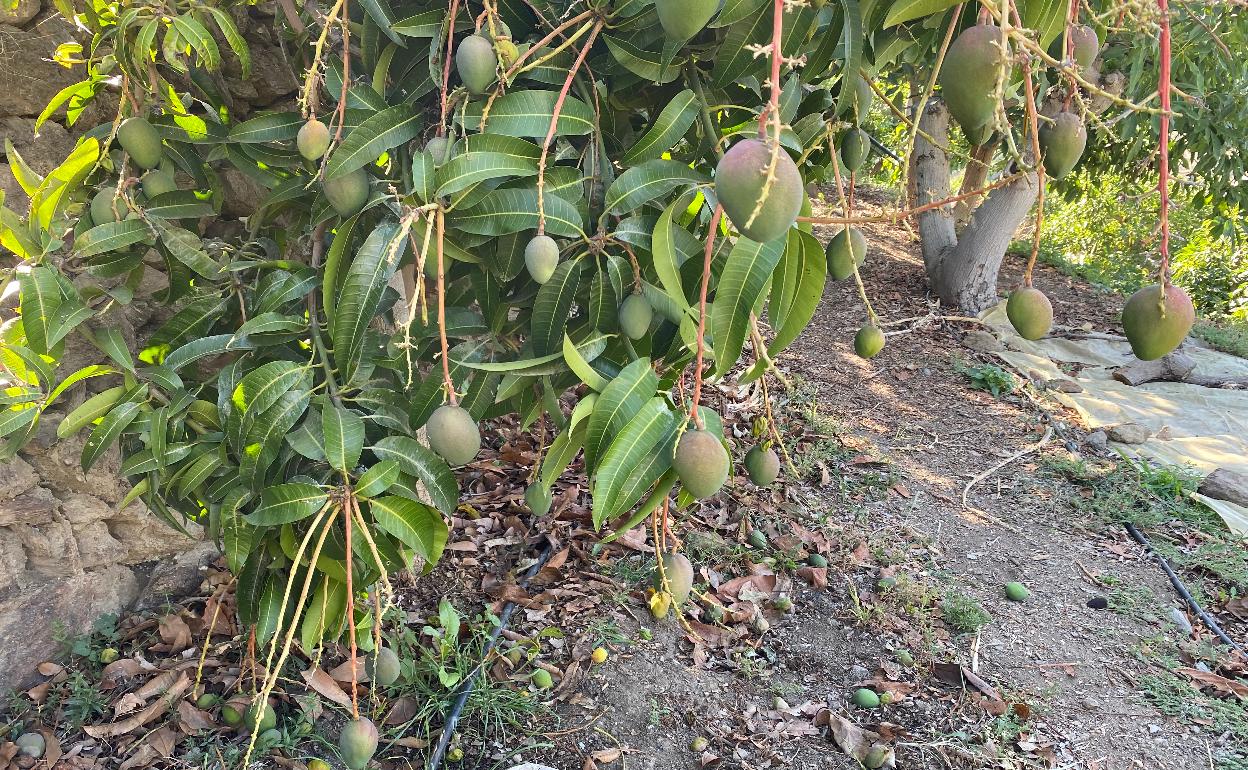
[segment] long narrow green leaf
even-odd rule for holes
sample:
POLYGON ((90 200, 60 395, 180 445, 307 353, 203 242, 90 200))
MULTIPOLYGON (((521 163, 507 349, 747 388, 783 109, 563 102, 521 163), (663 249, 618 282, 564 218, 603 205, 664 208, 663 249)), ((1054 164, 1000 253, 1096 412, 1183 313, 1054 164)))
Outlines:
POLYGON ((365 431, 363 420, 356 414, 344 408, 330 404, 322 410, 322 425, 326 458, 332 468, 341 472, 351 472, 359 462, 364 443, 365 431))
POLYGON ((711 327, 716 359, 715 376, 723 376, 736 365, 741 353, 752 313, 761 306, 767 285, 785 247, 786 241, 782 238, 764 245, 740 237, 731 251, 721 276, 711 311, 711 327))
POLYGON ((425 563, 424 573, 429 572, 441 557, 448 539, 449 531, 441 515, 431 507, 407 498, 392 495, 368 501, 369 509, 379 527, 393 536, 421 556, 425 563))
POLYGON ((422 130, 424 117, 410 105, 397 105, 372 115, 349 133, 331 156, 326 166, 325 179, 331 180, 344 176, 373 162, 383 153, 415 138, 422 130))
POLYGON ((273 486, 264 490, 258 507, 243 518, 249 523, 255 526, 277 526, 302 520, 316 513, 328 500, 328 494, 319 487, 307 483, 293 482, 273 486))
POLYGON ((417 477, 423 483, 434 506, 447 515, 452 514, 458 505, 459 491, 456 479, 446 462, 413 438, 402 436, 388 436, 369 449, 380 459, 391 459, 397 462, 404 473, 417 477))
POLYGON ((539 288, 530 320, 530 337, 534 352, 538 355, 545 355, 560 350, 560 343, 563 338, 569 315, 580 283, 581 263, 570 259, 559 264, 551 278, 539 288))
POLYGON ((676 94, 655 119, 653 123, 642 136, 621 158, 620 163, 625 166, 631 166, 641 162, 658 158, 665 152, 673 147, 686 133, 698 116, 698 101, 693 91, 687 89, 676 94))
POLYGON ((643 358, 628 364, 601 392, 589 419, 585 450, 587 469, 596 467, 598 457, 614 436, 654 394, 658 386, 658 376, 654 371, 649 360, 643 358))
POLYGON ((396 238, 400 228, 393 222, 387 222, 374 229, 356 255, 345 275, 339 303, 335 311, 332 335, 335 362, 341 374, 341 382, 350 382, 356 374, 363 354, 365 333, 375 314, 386 286, 396 270, 403 253, 403 241, 396 238))

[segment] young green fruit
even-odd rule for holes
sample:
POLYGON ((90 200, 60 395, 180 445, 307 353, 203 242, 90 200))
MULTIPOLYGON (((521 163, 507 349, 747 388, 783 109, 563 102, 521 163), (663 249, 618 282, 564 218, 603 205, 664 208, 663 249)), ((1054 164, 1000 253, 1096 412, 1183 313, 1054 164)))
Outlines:
POLYGON ((347 218, 353 216, 363 208, 368 199, 369 193, 369 174, 363 167, 345 175, 326 181, 322 183, 323 191, 330 205, 340 217, 347 218))
POLYGON ((525 262, 530 275, 537 284, 546 284, 553 275, 559 263, 559 247, 555 240, 549 236, 543 234, 536 236, 530 240, 525 249, 525 262))
POLYGON ((704 499, 717 493, 727 480, 730 463, 728 454, 720 440, 708 431, 697 429, 693 429, 686 432, 681 438, 676 450, 672 465, 685 490, 697 499, 704 499))
POLYGON ((768 487, 777 479, 780 469, 780 459, 775 450, 769 448, 765 450, 760 446, 755 446, 748 451, 744 459, 744 463, 749 477, 754 484, 761 487, 768 487))
POLYGON ((650 303, 642 293, 632 293, 624 300, 619 309, 618 318, 621 329, 630 339, 637 340, 645 336, 649 331, 653 318, 653 309, 650 303))
POLYGON ((1005 583, 1004 590, 1006 596, 1010 601, 1019 602, 1025 601, 1029 596, 1029 591, 1022 583, 1016 582, 1005 583))
POLYGON ((807 562, 810 566, 818 568, 826 568, 828 565, 828 561, 823 555, 816 553, 812 553, 807 557, 807 562))
POLYGON ((539 482, 535 482, 526 487, 525 493, 525 500, 526 504, 533 513, 539 516, 544 516, 549 512, 552 506, 553 498, 551 491, 539 482))
POLYGON ((553 685, 553 679, 551 673, 543 669, 538 668, 530 677, 530 681, 537 689, 542 690, 550 689, 553 685))
POLYGON ((307 770, 332 770, 332 767, 326 761, 319 759, 312 759, 307 764, 307 770))
POLYGON ((1133 352, 1140 360, 1154 360, 1162 357, 1178 347, 1194 323, 1194 310, 1191 300, 1183 290, 1173 285, 1167 285, 1164 290, 1161 285, 1155 284, 1138 289, 1127 301, 1122 312, 1122 325, 1133 352))
POLYGON ((320 120, 314 118, 305 122, 298 132, 296 139, 297 150, 303 158, 309 161, 315 161, 321 159, 329 149, 331 138, 328 127, 320 120))
POLYGON ((865 261, 867 253, 867 242, 864 234, 858 228, 851 226, 838 231, 829 242, 826 251, 829 274, 836 280, 842 280, 852 275, 856 266, 861 266, 865 261))
POLYGON ((501 39, 495 42, 498 57, 504 69, 508 69, 519 59, 520 53, 516 44, 509 39, 501 39))
POLYGON ((886 343, 886 338, 884 334, 877 326, 869 323, 858 330, 854 339, 854 346, 856 354, 865 359, 872 359, 882 351, 886 343))
POLYGON ((369 718, 361 718, 347 722, 340 733, 339 745, 340 751, 344 764, 351 770, 363 770, 375 753, 377 748, 379 736, 376 726, 369 718))
POLYGON ((429 154, 433 161, 435 166, 440 166, 449 160, 453 147, 453 143, 448 137, 438 136, 429 140, 425 147, 425 152, 429 154))
POLYGON ((692 38, 705 27, 717 11, 720 5, 719 0, 656 0, 655 4, 661 26, 669 39, 678 42, 683 42, 692 38))
POLYGON ((767 175, 772 162, 772 145, 756 139, 746 139, 732 146, 718 163, 715 176, 717 194, 726 214, 739 232, 747 238, 760 243, 770 242, 784 236, 795 222, 802 206, 804 187, 801 175, 792 159, 782 147, 776 157, 775 179, 764 197, 767 175))
POLYGON ((1086 147, 1087 133, 1082 119, 1074 112, 1064 111, 1054 116, 1051 122, 1042 122, 1038 132, 1038 138, 1044 162, 1044 167, 1047 174, 1056 179, 1064 178, 1077 164, 1086 147))
POLYGON ((1079 24, 1071 27, 1069 34, 1073 45, 1074 60, 1081 68, 1086 69, 1092 66, 1100 51, 1100 41, 1094 28, 1085 24, 1079 24))
POLYGON ((43 757, 46 750, 46 741, 42 734, 35 732, 26 732, 19 736, 14 742, 20 755, 37 759, 43 757))
POLYGON ((251 728, 255 728, 257 732, 261 733, 275 728, 277 724, 277 716, 271 704, 265 703, 262 710, 258 710, 258 704, 253 706, 248 710, 246 727, 251 728))
POLYGON ((196 707, 200 709, 208 709, 214 707, 220 702, 220 698, 218 695, 210 693, 203 693, 196 701, 196 707))
POLYGON ((276 729, 269 729, 259 734, 257 742, 262 745, 267 745, 271 746, 276 744, 281 741, 282 737, 281 731, 276 729))
POLYGON ((991 122, 996 110, 998 82, 1006 76, 1008 56, 1003 46, 1002 30, 994 24, 987 23, 971 27, 962 32, 949 48, 938 78, 943 99, 951 115, 968 134, 991 122))
POLYGON ((243 718, 243 714, 235 703, 228 703, 223 705, 221 711, 222 720, 227 726, 235 727, 241 724, 243 718))
MULTIPOLYGON (((852 79, 851 91, 846 95, 850 102, 848 113, 852 116, 856 125, 860 125, 869 113, 874 97, 874 92, 869 82, 863 76, 859 75, 852 79)), ((842 88, 846 87, 843 80, 842 88)))
MULTIPOLYGON (((678 553, 665 553, 661 559, 664 574, 667 579, 669 591, 673 598, 674 603, 678 605, 683 604, 688 598, 692 588, 694 576, 694 571, 691 563, 685 555, 678 553)), ((654 588, 662 590, 662 579, 657 567, 652 577, 654 588)))
POLYGON ((752 529, 747 536, 747 541, 750 546, 757 549, 764 549, 768 548, 769 544, 766 534, 760 530, 756 529, 752 529))
POLYGON ((151 169, 159 166, 163 153, 163 146, 159 135, 154 127, 143 117, 131 117, 122 122, 117 130, 116 137, 119 143, 134 163, 144 169, 151 169))
POLYGON ((914 659, 912 654, 907 650, 902 649, 897 651, 894 656, 898 663, 904 666, 909 667, 914 665, 914 659))
POLYGON ((480 449, 481 439, 479 429, 475 421, 469 413, 461 407, 452 405, 443 405, 433 412, 426 425, 426 433, 430 448, 453 466, 463 465, 474 459, 480 449))
POLYGON ((89 205, 92 221, 97 225, 118 221, 123 217, 126 207, 124 202, 116 197, 116 187, 110 186, 100 187, 93 197, 89 205), (113 207, 116 199, 116 211, 113 207))
POLYGON ((1007 302, 1007 316, 1014 328, 1021 337, 1028 340, 1037 340, 1047 335, 1052 325, 1053 317, 1053 308, 1046 295, 1039 290, 1032 287, 1023 287, 1012 292, 1007 302))
POLYGON ((141 182, 144 195, 150 199, 162 194, 178 190, 174 173, 171 171, 157 168, 144 175, 141 182))
POLYGON ((399 678, 401 671, 401 666, 399 657, 391 648, 382 646, 378 649, 375 655, 370 657, 366 669, 370 679, 374 684, 383 687, 387 687, 395 683, 399 678))
POLYGON ((852 701, 856 706, 866 709, 871 709, 879 707, 881 703, 879 695, 872 690, 865 688, 859 688, 852 694, 852 701))
POLYGON ((888 760, 889 754, 888 748, 880 744, 876 744, 869 749, 866 755, 863 759, 863 766, 869 770, 876 770, 883 767, 888 760))
POLYGON ((857 172, 864 164, 870 153, 871 147, 869 135, 863 130, 859 128, 851 128, 842 139, 840 150, 841 159, 845 169, 851 173, 857 172))
POLYGON ((498 59, 492 43, 485 36, 473 35, 466 38, 460 43, 455 56, 457 70, 464 85, 473 95, 485 94, 497 78, 498 59))

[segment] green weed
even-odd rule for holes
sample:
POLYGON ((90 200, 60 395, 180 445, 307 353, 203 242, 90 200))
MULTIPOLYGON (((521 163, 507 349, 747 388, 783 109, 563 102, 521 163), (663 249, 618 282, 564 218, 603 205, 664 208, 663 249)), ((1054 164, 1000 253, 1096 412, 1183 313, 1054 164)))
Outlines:
POLYGON ((975 633, 991 622, 992 617, 978 602, 968 595, 954 589, 947 592, 941 602, 942 617, 948 625, 957 631, 966 634, 975 633))
POLYGON ((1014 392, 1019 387, 1015 376, 995 364, 986 364, 970 367, 955 359, 953 363, 954 371, 962 374, 973 388, 986 391, 998 398, 1014 392))

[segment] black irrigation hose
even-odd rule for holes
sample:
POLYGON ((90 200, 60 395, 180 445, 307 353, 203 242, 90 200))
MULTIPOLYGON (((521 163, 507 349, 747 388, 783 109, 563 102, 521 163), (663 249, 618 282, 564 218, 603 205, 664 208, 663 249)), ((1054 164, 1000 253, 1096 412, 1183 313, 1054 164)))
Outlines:
POLYGON ((899 165, 902 164, 902 159, 886 146, 873 136, 869 135, 870 143, 880 152, 886 155, 896 163, 899 165))
POLYGON ((1125 527, 1132 538, 1156 558, 1162 568, 1167 575, 1171 584, 1189 606, 1215 635, 1225 643, 1241 653, 1245 652, 1244 648, 1231 639, 1222 629, 1216 621, 1198 604, 1164 557, 1153 548, 1145 536, 1131 522, 1126 522, 1125 527))
MULTIPOLYGON (((486 674, 484 664, 478 674, 469 678, 463 683, 448 715, 437 744, 428 766, 429 770, 438 770, 444 758, 455 731, 455 727, 479 677, 486 674)), ((507 601, 501 613, 498 624, 491 633, 483 653, 482 662, 488 661, 497 645, 498 639, 509 623, 516 606, 514 602, 507 601)), ((537 561, 524 573, 519 582, 520 587, 524 588, 549 560, 553 554, 552 544, 548 541, 537 561)))

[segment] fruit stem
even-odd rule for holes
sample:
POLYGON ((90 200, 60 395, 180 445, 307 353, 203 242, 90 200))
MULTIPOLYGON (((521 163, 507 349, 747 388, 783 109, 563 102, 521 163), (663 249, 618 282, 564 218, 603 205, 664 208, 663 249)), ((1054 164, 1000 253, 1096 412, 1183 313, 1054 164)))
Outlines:
POLYGON ((597 19, 566 78, 554 106, 550 123, 543 145, 538 167, 537 192, 538 218, 537 235, 545 234, 545 217, 544 194, 545 169, 550 146, 555 135, 560 114, 577 72, 583 63, 604 23, 603 19, 597 19))
MULTIPOLYGON (((1031 148, 1036 164, 1038 191, 1035 228, 1034 226, 1031 252, 1023 274, 1023 286, 1030 288, 1032 283, 1033 270, 1038 257, 1044 214, 1046 179, 1045 169, 1039 142, 1039 125, 1032 77, 1031 56, 1024 53, 1022 60, 1023 81, 1026 99, 1026 110, 1031 148)), ((1014 0, 1008 0, 1011 13, 1016 27, 1023 26, 1014 0)), ((1073 46, 1073 39, 1069 44, 1073 46)))
POLYGON ((457 396, 449 368, 449 347, 446 332, 445 309, 445 270, 444 263, 445 217, 444 210, 439 206, 435 213, 437 236, 436 256, 438 304, 438 325, 444 384, 448 403, 453 406, 457 405, 457 396))
POLYGON ((724 153, 721 147, 722 138, 708 108, 708 102, 702 82, 695 62, 691 60, 686 70, 688 80, 699 100, 699 114, 708 138, 712 140, 714 153, 717 158, 722 158, 724 153))
POLYGON ((348 488, 342 507, 344 532, 346 591, 346 621, 348 625, 351 685, 350 690, 353 719, 359 720, 358 701, 358 654, 356 636, 356 626, 354 609, 352 536, 352 508, 354 504, 354 492, 348 488))
POLYGON ((447 34, 447 41, 444 53, 442 80, 440 91, 440 118, 436 136, 442 137, 446 134, 448 104, 448 95, 451 64, 454 53, 454 28, 460 0, 451 0, 448 17, 447 34))
POLYGON ((1168 219, 1169 199, 1168 185, 1169 179, 1169 125, 1171 110, 1171 42, 1168 0, 1157 0, 1160 13, 1160 68, 1158 89, 1161 107, 1159 139, 1159 157, 1160 229, 1161 235, 1160 246, 1161 262, 1159 270, 1164 308, 1165 289, 1169 284, 1169 223, 1168 219))
POLYGON ((342 54, 343 72, 340 97, 337 107, 337 125, 332 145, 337 146, 340 142, 345 122, 345 116, 348 88, 350 84, 350 39, 349 16, 349 0, 342 0, 341 15, 342 41, 342 54))
MULTIPOLYGON (((854 174, 850 174, 850 182, 848 196, 843 186, 838 152, 832 147, 830 155, 835 183, 842 204, 845 221, 852 221, 854 174)), ((863 302, 867 315, 868 323, 878 326, 878 318, 870 302, 858 269, 858 260, 853 254, 853 243, 852 234, 848 231, 851 225, 845 224, 846 236, 849 244, 851 268, 859 298, 863 302)))
POLYGON ((711 270, 713 247, 723 212, 722 205, 717 205, 711 219, 704 251, 704 263, 700 293, 694 389, 691 401, 690 414, 696 427, 703 430, 703 423, 699 410, 699 405, 703 381, 703 367, 705 344, 706 311, 708 288, 711 270))
POLYGON ((781 66, 783 62, 782 52, 783 18, 785 7, 785 0, 774 0, 773 10, 772 49, 769 102, 766 108, 760 112, 758 134, 761 141, 767 141, 767 123, 770 118, 775 135, 764 183, 757 203, 744 227, 749 229, 761 214, 765 203, 776 181, 776 170, 778 166, 780 153, 785 152, 780 141, 782 126, 780 111, 780 99, 781 91, 780 80, 781 66))

